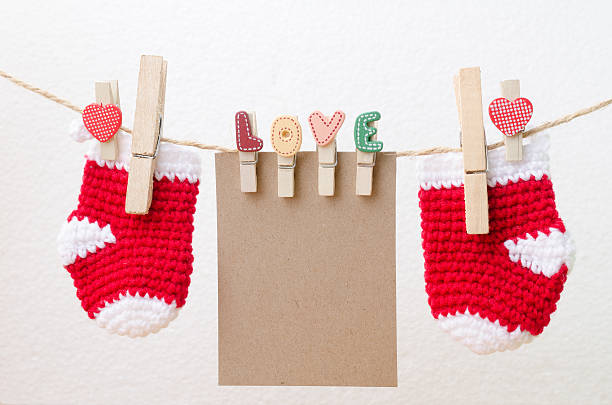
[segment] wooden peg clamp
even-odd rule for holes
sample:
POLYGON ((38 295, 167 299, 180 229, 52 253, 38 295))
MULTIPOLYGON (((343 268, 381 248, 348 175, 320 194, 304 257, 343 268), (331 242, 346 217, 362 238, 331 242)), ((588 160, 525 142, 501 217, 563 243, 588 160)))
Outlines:
MULTIPOLYGON (((241 192, 253 193, 257 192, 257 177, 256 166, 258 162, 258 151, 247 152, 239 151, 240 171, 240 182, 241 192)), ((257 138, 257 129, 256 116, 255 112, 248 112, 249 135, 257 138)))
MULTIPOLYGON (((96 102, 106 105, 109 104, 113 104, 120 108, 120 103, 118 87, 118 83, 117 79, 112 81, 105 81, 95 82, 95 92, 96 102)), ((116 160, 119 152, 117 137, 113 136, 112 138, 105 142, 100 143, 101 160, 116 160)))
POLYGON ((289 115, 281 115, 273 121, 271 129, 271 138, 272 146, 277 154, 278 178, 277 176, 278 188, 278 197, 294 197, 295 189, 294 173, 297 159, 297 153, 301 147, 302 137, 302 130, 297 117, 289 115))
POLYGON ((278 168, 278 197, 294 197, 295 191, 295 187, 294 172, 296 165, 297 159, 297 155, 286 157, 278 155, 278 162, 277 160, 278 168))
MULTIPOLYGON (((363 152, 357 149, 356 154, 357 165, 356 178, 356 195, 361 196, 372 196, 373 172, 376 161, 376 152, 363 152)), ((368 122, 369 127, 377 128, 377 121, 368 122)), ((377 134, 373 134, 370 139, 373 140, 377 140, 377 134)))
POLYGON ((464 182, 465 216, 466 230, 468 234, 489 234, 489 228, 487 182, 487 153, 486 141, 483 120, 480 67, 460 69, 458 78, 455 82, 459 109, 464 170, 464 182))
MULTIPOLYGON (((523 136, 522 131, 512 136, 504 136, 504 140, 506 153, 506 161, 519 161, 523 160, 523 136)), ((502 97, 508 99, 511 103, 518 98, 520 98, 520 80, 507 80, 501 82, 501 93, 502 97)))
POLYGON ((323 146, 317 145, 318 159, 319 163, 318 170, 318 192, 320 196, 334 196, 335 190, 335 169, 337 165, 337 147, 336 138, 328 144, 323 146))
POLYGON ((126 196, 125 211, 129 214, 147 214, 152 200, 154 170, 159 147, 163 122, 167 67, 167 62, 160 56, 141 55, 135 114, 131 148, 131 155, 126 196))

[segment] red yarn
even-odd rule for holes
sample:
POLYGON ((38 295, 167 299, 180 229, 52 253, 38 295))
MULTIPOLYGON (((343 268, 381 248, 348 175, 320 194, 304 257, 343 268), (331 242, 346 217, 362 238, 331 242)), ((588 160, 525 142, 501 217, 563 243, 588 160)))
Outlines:
POLYGON ((193 259, 191 247, 195 206, 199 182, 193 184, 176 178, 172 182, 165 177, 160 180, 155 180, 151 206, 148 215, 131 215, 125 213, 125 201, 128 173, 124 170, 99 166, 95 161, 86 160, 78 208, 69 215, 68 222, 74 217, 81 220, 97 221, 100 227, 110 224, 117 243, 107 245, 93 254, 88 254, 85 258, 77 257, 75 263, 66 266, 72 277, 82 306, 92 320, 104 305, 119 299, 120 294, 126 294, 156 297, 170 304, 175 300, 177 307, 183 306, 188 293, 193 259))
POLYGON ((560 270, 550 278, 536 273, 509 259, 508 250, 503 243, 507 240, 516 240, 530 234, 535 237, 540 232, 548 233, 551 226, 565 233, 565 228, 557 213, 551 181, 545 175, 541 180, 531 179, 488 188, 490 233, 485 235, 467 235, 465 226, 464 187, 420 189, 419 194, 422 222, 422 233, 425 262, 425 278, 430 307, 435 318, 469 311, 473 315, 477 313, 492 322, 497 320, 511 332, 518 327, 535 335, 540 334, 549 321, 551 313, 555 311, 568 271, 567 265, 563 264, 560 270))

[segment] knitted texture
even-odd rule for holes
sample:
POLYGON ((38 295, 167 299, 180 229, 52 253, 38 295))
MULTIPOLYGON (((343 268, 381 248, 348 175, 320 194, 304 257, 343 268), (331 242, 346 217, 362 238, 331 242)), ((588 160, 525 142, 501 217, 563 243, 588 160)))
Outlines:
POLYGON ((196 198, 198 191, 200 165, 199 156, 178 146, 166 144, 160 146, 154 179, 152 203, 148 215, 131 215, 125 213, 125 199, 129 167, 130 138, 121 132, 116 135, 119 141, 120 155, 116 161, 101 160, 99 143, 87 154, 78 207, 70 214, 59 235, 59 251, 64 265, 72 277, 83 308, 100 326, 120 335, 142 336, 159 331, 176 317, 187 297, 193 259, 191 246, 196 198))
POLYGON ((465 222, 462 155, 457 152, 418 159, 418 173, 426 288, 432 313, 443 329, 474 351, 482 354, 516 348, 541 333, 555 310, 568 272, 573 261, 574 247, 556 210, 548 162, 548 137, 540 136, 524 147, 524 160, 519 162, 506 162, 504 149, 491 150, 488 157, 488 189, 490 233, 485 235, 468 235, 465 230, 465 222))
POLYGON ((70 125, 69 131, 69 135, 74 141, 81 143, 93 139, 93 135, 87 130, 83 122, 81 117, 72 121, 70 125))

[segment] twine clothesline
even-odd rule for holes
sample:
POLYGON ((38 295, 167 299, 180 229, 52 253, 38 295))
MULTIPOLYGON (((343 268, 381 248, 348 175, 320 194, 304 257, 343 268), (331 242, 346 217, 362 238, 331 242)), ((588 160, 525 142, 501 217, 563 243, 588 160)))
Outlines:
MULTIPOLYGON (((612 104, 612 99, 607 99, 597 104, 577 111, 559 118, 555 120, 546 122, 528 130, 523 132, 523 137, 526 138, 544 130, 558 126, 569 122, 577 118, 591 113, 604 108, 612 104)), ((37 87, 0 70, 0 76, 5 78, 18 86, 42 96, 52 101, 76 112, 82 114, 83 110, 69 101, 61 98, 46 90, 37 87)), ((396 157, 411 157, 431 155, 452 152, 461 152, 461 148, 441 147, 440 146, 419 150, 409 150, 396 152, 396 157)), ((208 150, 224 152, 236 152, 236 149, 215 145, 204 144, 196 141, 182 140, 178 140, 162 137, 160 141, 174 144, 208 150)), ((503 146, 505 142, 501 141, 493 144, 487 145, 487 150, 492 150, 503 146)), ((132 129, 121 125, 121 130, 132 135, 132 129)))

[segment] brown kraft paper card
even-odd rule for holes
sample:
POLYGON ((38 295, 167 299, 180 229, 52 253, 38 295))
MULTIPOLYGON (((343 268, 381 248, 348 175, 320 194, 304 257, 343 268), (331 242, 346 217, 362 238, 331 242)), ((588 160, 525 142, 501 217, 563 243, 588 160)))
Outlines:
POLYGON ((356 154, 352 152, 338 152, 335 197, 319 197, 317 189, 318 160, 316 152, 299 152, 295 172, 295 197, 280 199, 277 195, 277 158, 274 152, 260 152, 257 167, 258 193, 240 192, 239 163, 237 153, 220 153, 215 155, 216 173, 218 255, 218 311, 219 385, 318 385, 341 386, 397 386, 396 325, 396 254, 395 250, 396 158, 394 154, 378 153, 374 172, 372 197, 355 196, 356 154))

